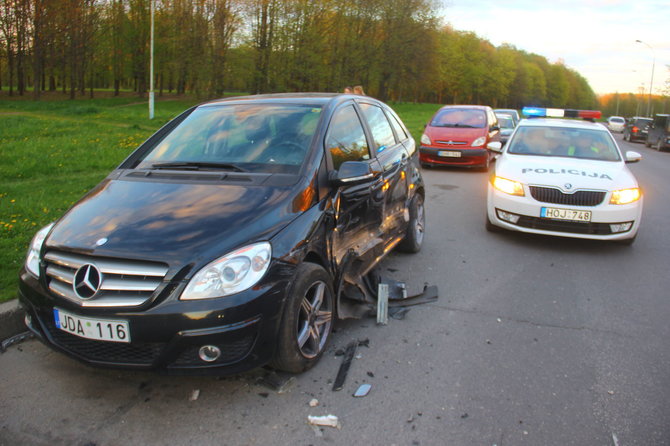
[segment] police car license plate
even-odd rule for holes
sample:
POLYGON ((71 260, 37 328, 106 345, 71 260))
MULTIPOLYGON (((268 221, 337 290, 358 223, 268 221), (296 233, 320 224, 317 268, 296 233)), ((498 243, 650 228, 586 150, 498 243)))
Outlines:
POLYGON ((438 151, 438 155, 441 157, 460 157, 462 156, 461 152, 455 151, 438 151))
POLYGON ((586 211, 567 209, 541 207, 541 217, 550 219, 570 221, 585 222, 591 222, 591 211, 586 211))
POLYGON ((122 320, 97 319, 81 317, 54 307, 53 311, 55 324, 57 328, 64 331, 83 338, 116 342, 130 343, 130 334, 128 321, 122 320))

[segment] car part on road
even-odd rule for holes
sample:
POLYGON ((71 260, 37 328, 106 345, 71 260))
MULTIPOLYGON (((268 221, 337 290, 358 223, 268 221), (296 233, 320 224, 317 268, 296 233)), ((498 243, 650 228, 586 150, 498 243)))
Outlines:
POLYGON ((348 373, 350 367, 355 355, 358 344, 358 340, 349 343, 345 351, 342 361, 332 388, 333 391, 338 391, 342 389, 348 373))
POLYGON ((360 385, 353 395, 355 397, 363 397, 367 396, 370 391, 371 387, 371 384, 365 383, 360 385))
POLYGON ((20 343, 26 340, 32 339, 35 337, 33 333, 29 331, 23 332, 8 338, 4 340, 0 343, 0 353, 4 353, 9 347, 20 343))

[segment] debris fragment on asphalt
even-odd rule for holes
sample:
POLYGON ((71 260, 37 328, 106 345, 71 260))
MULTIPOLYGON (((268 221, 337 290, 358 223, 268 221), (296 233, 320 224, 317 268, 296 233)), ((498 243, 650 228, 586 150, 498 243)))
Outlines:
POLYGON ((310 407, 314 407, 318 406, 319 402, 316 398, 312 398, 314 399, 310 400, 309 405, 310 407))
POLYGON ((468 413, 465 413, 460 416, 462 417, 460 418, 465 419, 469 417, 468 413))
POLYGON ((389 285, 385 283, 378 283, 377 302, 377 324, 382 325, 388 325, 388 312, 389 290, 389 285))
POLYGON ((390 317, 396 320, 404 320, 406 315, 410 310, 409 308, 403 307, 391 307, 388 311, 390 317))
POLYGON ((198 389, 195 390, 194 389, 190 396, 190 401, 195 401, 199 398, 200 390, 198 389))
POLYGON ((363 397, 367 396, 371 388, 371 384, 366 383, 359 386, 359 387, 353 395, 355 397, 363 397))
POLYGON ((34 334, 30 331, 23 332, 3 340, 0 344, 0 353, 3 353, 11 346, 33 338, 34 338, 34 334))
POLYGON ((274 391, 280 394, 288 392, 295 382, 295 377, 288 374, 282 373, 280 374, 274 371, 273 371, 260 378, 257 383, 274 391))
POLYGON ((611 390, 610 390, 606 392, 610 395, 614 395, 615 392, 611 390))
POLYGON ((314 416, 308 415, 308 421, 311 425, 332 427, 340 429, 341 427, 337 416, 329 414, 324 416, 314 416))
POLYGON ((332 389, 334 391, 338 391, 342 389, 347 376, 348 371, 351 365, 351 363, 355 355, 357 346, 358 346, 358 340, 351 342, 348 344, 339 369, 334 383, 332 389))
POLYGON ((358 346, 364 346, 369 348, 369 338, 366 338, 362 340, 358 340, 358 346))

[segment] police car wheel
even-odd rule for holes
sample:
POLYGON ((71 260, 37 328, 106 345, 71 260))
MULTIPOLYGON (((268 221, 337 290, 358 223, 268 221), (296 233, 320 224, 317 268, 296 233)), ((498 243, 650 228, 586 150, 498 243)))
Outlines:
POLYGON ((502 232, 502 228, 499 227, 495 225, 491 222, 487 212, 486 217, 485 226, 487 231, 490 232, 502 232))

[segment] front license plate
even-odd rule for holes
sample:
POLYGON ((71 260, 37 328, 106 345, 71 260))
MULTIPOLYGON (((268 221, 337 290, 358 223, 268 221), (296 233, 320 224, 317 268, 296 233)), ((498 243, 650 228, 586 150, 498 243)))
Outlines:
POLYGON ((567 209, 553 208, 541 207, 541 217, 545 218, 570 221, 587 222, 591 222, 591 211, 586 211, 567 209))
POLYGON ((95 319, 78 316, 60 309, 55 308, 53 309, 55 325, 59 329, 83 338, 116 342, 130 343, 130 334, 128 321, 122 320, 95 319))
POLYGON ((462 156, 461 152, 455 151, 438 151, 438 155, 442 157, 460 157, 462 156))

